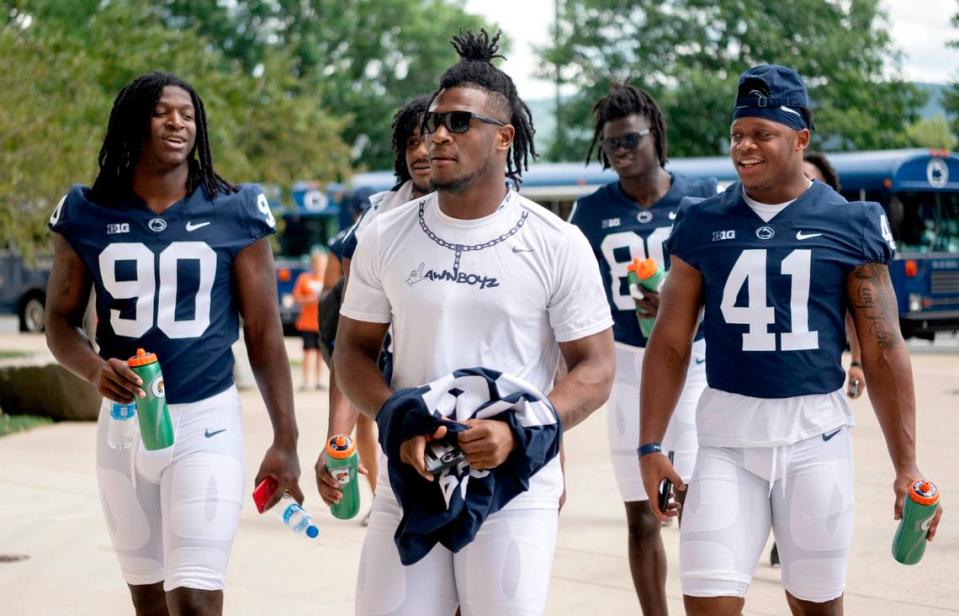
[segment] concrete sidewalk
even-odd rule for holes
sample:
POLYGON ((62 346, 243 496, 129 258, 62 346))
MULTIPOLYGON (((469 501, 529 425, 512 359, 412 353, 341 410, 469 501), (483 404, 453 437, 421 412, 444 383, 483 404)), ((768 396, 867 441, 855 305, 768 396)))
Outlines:
MULTIPOLYGON (((95 478, 95 426, 91 423, 63 423, 0 439, 0 614, 49 614, 92 615, 133 613, 114 555, 100 511, 95 478), (26 560, 3 562, 8 555, 26 555, 26 560)), ((322 533, 314 543, 293 535, 272 518, 258 516, 250 501, 245 504, 228 574, 225 610, 226 614, 352 614, 354 582, 364 530, 358 522, 333 519, 316 494, 312 467, 325 435, 327 408, 325 391, 297 394, 302 480, 307 509, 319 518, 322 533)), ((846 599, 846 614, 886 615, 959 613, 959 525, 952 510, 921 564, 910 568, 895 563, 888 552, 895 525, 892 519, 892 471, 878 425, 866 400, 854 404, 858 425, 853 433, 857 465, 855 534, 846 599)), ((569 500, 562 514, 547 614, 616 616, 639 614, 625 555, 625 518, 608 461, 603 410, 566 435, 569 500)), ((959 354, 921 354, 913 357, 919 400, 920 466, 944 490, 948 510, 951 491, 959 488, 959 354)), ((243 392, 248 475, 250 483, 271 435, 264 407, 255 389, 243 392)), ((764 554, 747 599, 745 614, 788 614, 779 581, 779 570, 770 568, 764 554)), ((664 530, 670 569, 668 589, 671 613, 682 614, 681 593, 677 576, 678 532, 675 526, 664 530)), ((364 492, 363 513, 369 507, 369 492, 364 492)))

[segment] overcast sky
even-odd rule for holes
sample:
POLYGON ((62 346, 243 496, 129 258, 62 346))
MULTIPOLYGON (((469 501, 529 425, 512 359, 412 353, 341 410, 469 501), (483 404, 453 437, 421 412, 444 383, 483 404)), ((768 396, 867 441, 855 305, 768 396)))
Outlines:
MULTIPOLYGON (((959 31, 952 28, 949 18, 959 10, 959 3, 955 0, 880 0, 889 15, 894 43, 903 54, 903 71, 908 80, 943 83, 954 79, 959 80, 959 51, 945 47, 949 39, 959 39, 959 31)), ((549 98, 554 94, 552 82, 533 79, 533 74, 538 62, 531 45, 547 43, 554 9, 554 0, 467 0, 466 7, 470 12, 480 14, 497 23, 507 34, 513 43, 507 61, 500 66, 515 80, 521 96, 531 99, 549 98)))

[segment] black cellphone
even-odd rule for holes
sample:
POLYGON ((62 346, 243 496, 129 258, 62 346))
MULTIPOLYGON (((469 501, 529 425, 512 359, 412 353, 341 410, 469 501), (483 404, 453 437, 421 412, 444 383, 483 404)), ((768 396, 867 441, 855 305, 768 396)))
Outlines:
POLYGON ((849 398, 854 398, 859 395, 860 383, 859 379, 853 379, 850 384, 847 394, 849 398))
POLYGON ((453 442, 447 438, 427 443, 424 458, 426 471, 432 473, 438 472, 454 466, 465 459, 465 455, 459 447, 453 442))
MULTIPOLYGON (((661 512, 665 513, 667 510, 673 485, 669 479, 664 479, 659 486, 658 501, 658 507, 661 512)), ((668 458, 671 464, 674 458, 674 454, 671 450, 667 455, 668 458)))

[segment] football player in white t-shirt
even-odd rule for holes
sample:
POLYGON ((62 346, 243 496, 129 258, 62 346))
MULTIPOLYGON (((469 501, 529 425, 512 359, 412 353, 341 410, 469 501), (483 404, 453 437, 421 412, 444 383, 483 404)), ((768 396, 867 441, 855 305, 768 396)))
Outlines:
MULTIPOLYGON (((680 209, 667 245, 673 261, 643 367, 641 400, 640 461, 645 488, 652 491, 666 477, 682 488, 681 479, 658 448, 678 395, 702 306, 706 342, 708 385, 696 410, 700 452, 685 502, 681 529, 680 570, 687 615, 740 614, 752 575, 772 527, 779 550, 787 601, 793 614, 841 614, 852 528, 853 476, 850 428, 854 422, 842 389, 844 374, 840 361, 844 343, 844 319, 848 307, 854 316, 869 391, 894 467, 895 517, 899 519, 907 487, 922 477, 916 460, 914 391, 909 355, 899 330, 896 302, 886 265, 894 253, 894 243, 882 208, 876 203, 848 202, 828 186, 803 175, 803 157, 813 126, 808 95, 799 74, 784 66, 760 65, 741 74, 731 130, 731 157, 740 179, 720 195, 680 209)), ((935 535, 938 517, 931 523, 929 539, 935 535)))
MULTIPOLYGON (((375 364, 388 326, 392 324, 394 359, 392 388, 419 386, 460 368, 482 366, 518 376, 548 394, 567 430, 575 426, 608 399, 614 368, 611 320, 598 269, 586 239, 578 229, 505 187, 506 176, 516 179, 532 150, 532 121, 510 78, 492 65, 498 38, 469 32, 452 40, 462 60, 445 73, 422 124, 428 138, 434 193, 373 219, 354 254, 334 355, 337 377, 345 394, 361 412, 374 417, 393 392, 375 364), (569 368, 567 376, 552 386, 561 353, 569 368)), ((486 519, 472 543, 455 554, 439 544, 413 565, 403 566, 393 539, 402 514, 384 468, 364 545, 357 585, 356 614, 450 615, 461 605, 463 614, 530 615, 543 613, 556 536, 559 499, 564 486, 558 456, 533 476, 528 489, 486 519)), ((459 444, 473 470, 492 468, 503 463, 515 447, 514 436, 505 422, 469 420, 471 427, 459 436, 459 444)), ((403 444, 401 458, 428 479, 423 452, 429 439, 444 436, 444 427, 431 436, 416 437, 403 444)))

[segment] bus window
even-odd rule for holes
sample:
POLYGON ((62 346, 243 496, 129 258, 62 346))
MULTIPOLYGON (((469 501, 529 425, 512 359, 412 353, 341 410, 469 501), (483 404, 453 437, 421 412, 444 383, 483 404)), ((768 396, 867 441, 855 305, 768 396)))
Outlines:
MULTIPOLYGON (((926 253, 948 253, 959 254, 959 196, 955 193, 900 193, 893 197, 892 202, 901 201, 901 224, 891 224, 901 252, 926 253)), ((890 215, 891 221, 895 219, 890 215)))

